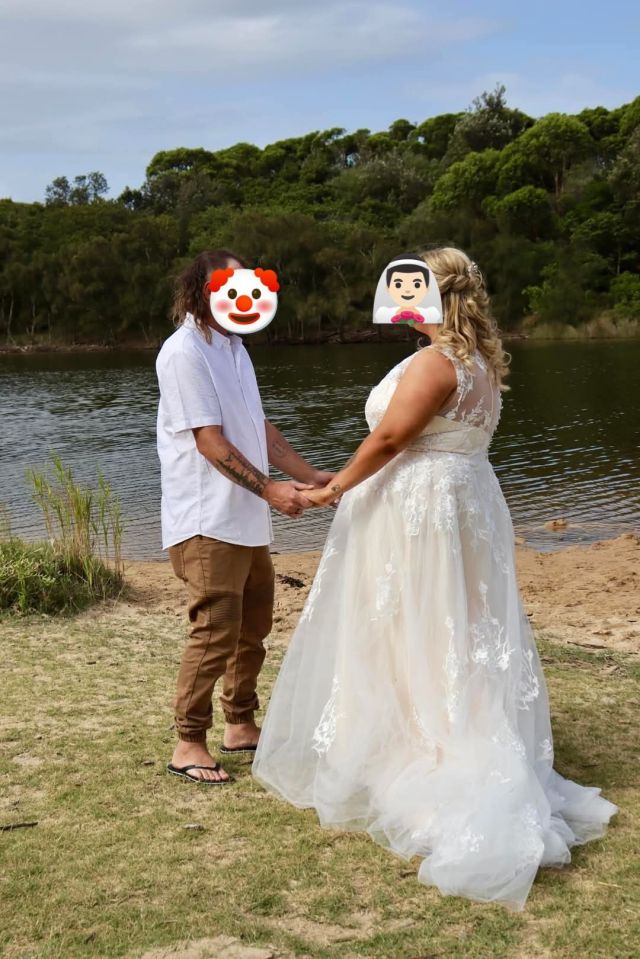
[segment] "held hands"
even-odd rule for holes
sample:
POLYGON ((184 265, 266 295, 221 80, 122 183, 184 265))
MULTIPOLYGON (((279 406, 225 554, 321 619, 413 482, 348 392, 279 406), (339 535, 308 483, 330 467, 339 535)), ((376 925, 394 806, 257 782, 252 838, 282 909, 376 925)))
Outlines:
POLYGON ((299 518, 310 504, 303 492, 306 493, 314 490, 313 485, 301 483, 297 481, 276 481, 270 480, 265 487, 263 493, 263 498, 274 508, 286 515, 293 518, 299 518))
POLYGON ((263 498, 275 509, 292 518, 299 518, 306 508, 337 504, 339 493, 332 492, 330 498, 325 502, 325 497, 328 486, 336 475, 329 471, 316 470, 313 474, 311 483, 304 483, 293 480, 287 481, 276 481, 270 480, 264 489, 263 498))
POLYGON ((305 492, 305 497, 313 506, 318 507, 337 506, 340 500, 342 490, 339 484, 335 483, 332 478, 325 487, 305 492))

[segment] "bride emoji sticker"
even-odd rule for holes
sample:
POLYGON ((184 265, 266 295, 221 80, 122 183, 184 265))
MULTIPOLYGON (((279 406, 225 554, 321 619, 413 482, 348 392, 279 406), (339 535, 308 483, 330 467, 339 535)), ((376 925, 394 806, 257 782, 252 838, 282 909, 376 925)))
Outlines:
POLYGON ((411 325, 427 323, 440 325, 443 321, 443 311, 440 293, 435 277, 423 259, 416 256, 407 255, 395 258, 388 263, 381 275, 376 290, 373 311, 373 322, 378 324, 403 323, 411 325))
POLYGON ((273 320, 277 308, 279 284, 275 271, 268 269, 240 269, 227 268, 214 270, 209 278, 210 304, 212 316, 228 332, 241 334, 254 333, 263 329, 273 320))

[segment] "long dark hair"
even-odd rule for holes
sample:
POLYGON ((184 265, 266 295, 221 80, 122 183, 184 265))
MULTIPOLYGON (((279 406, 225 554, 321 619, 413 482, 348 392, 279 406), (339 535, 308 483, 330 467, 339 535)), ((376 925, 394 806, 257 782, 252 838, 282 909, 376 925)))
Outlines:
POLYGON ((174 295, 171 313, 174 323, 178 326, 183 323, 187 313, 192 314, 197 326, 207 340, 211 341, 211 329, 209 322, 211 317, 208 294, 205 287, 212 270, 225 268, 230 260, 236 260, 243 268, 247 268, 246 262, 237 254, 224 248, 200 253, 188 264, 176 278, 174 286, 174 295))

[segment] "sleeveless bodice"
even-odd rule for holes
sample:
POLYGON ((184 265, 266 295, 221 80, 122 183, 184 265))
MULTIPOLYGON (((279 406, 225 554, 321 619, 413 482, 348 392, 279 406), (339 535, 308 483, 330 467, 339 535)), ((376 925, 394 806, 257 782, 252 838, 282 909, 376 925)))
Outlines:
MULTIPOLYGON (((450 359, 456 371, 457 388, 439 412, 406 449, 415 452, 425 451, 470 454, 486 452, 499 419, 501 404, 501 393, 491 382, 485 360, 478 351, 473 356, 471 369, 461 362, 449 347, 432 347, 428 349, 437 349, 450 359)), ((401 378, 415 354, 412 354, 396 365, 370 393, 365 408, 365 414, 370 431, 375 429, 381 421, 401 378)))

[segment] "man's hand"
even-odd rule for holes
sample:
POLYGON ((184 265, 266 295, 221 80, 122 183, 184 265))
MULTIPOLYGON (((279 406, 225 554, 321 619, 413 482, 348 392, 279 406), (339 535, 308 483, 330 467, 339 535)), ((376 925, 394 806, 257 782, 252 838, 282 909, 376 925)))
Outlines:
POLYGON ((271 506, 286 515, 298 519, 311 504, 302 491, 312 491, 313 486, 295 481, 276 481, 270 480, 264 488, 263 497, 271 506))

